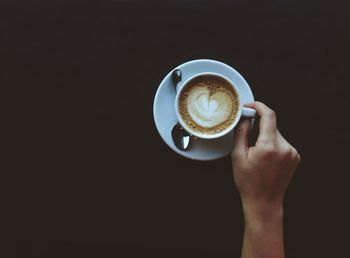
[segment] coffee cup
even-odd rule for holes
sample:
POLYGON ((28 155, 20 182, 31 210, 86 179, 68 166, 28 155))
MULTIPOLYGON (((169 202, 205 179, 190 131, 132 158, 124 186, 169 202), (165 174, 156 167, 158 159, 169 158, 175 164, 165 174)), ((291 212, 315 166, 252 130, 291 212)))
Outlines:
POLYGON ((241 117, 255 117, 256 113, 254 109, 243 107, 238 89, 233 82, 221 74, 210 72, 206 72, 196 74, 187 79, 179 88, 175 100, 175 110, 178 121, 183 128, 190 134, 201 139, 215 139, 224 136, 233 130, 238 123, 241 117))

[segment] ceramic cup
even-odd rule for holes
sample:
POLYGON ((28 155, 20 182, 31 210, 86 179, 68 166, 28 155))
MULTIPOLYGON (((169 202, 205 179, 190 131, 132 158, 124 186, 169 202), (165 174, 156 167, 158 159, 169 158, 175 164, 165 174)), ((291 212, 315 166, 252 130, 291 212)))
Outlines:
POLYGON ((211 72, 206 72, 202 73, 199 73, 192 76, 185 81, 185 82, 178 86, 178 88, 175 100, 175 110, 178 121, 183 128, 189 133, 193 136, 203 139, 216 139, 226 135, 233 130, 238 123, 241 117, 251 117, 251 118, 255 117, 256 113, 254 109, 243 107, 242 104, 239 91, 232 81, 220 74, 211 72), (214 76, 219 77, 227 81, 229 85, 233 88, 236 93, 238 98, 239 104, 235 119, 223 130, 217 133, 207 134, 202 133, 193 130, 186 124, 181 116, 179 109, 179 97, 189 84, 189 82, 197 77, 205 75, 214 76))

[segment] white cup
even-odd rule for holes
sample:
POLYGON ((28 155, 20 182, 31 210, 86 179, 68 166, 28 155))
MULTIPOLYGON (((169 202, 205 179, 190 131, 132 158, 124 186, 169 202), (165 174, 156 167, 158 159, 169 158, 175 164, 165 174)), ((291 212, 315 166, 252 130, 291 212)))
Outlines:
POLYGON ((191 135, 203 139, 215 139, 223 136, 227 134, 233 130, 238 123, 241 117, 251 117, 251 118, 255 117, 256 113, 254 109, 243 107, 240 96, 239 91, 232 81, 220 74, 211 72, 205 72, 203 73, 199 73, 194 75, 186 80, 185 82, 178 86, 179 87, 177 93, 175 100, 175 110, 178 121, 183 128, 191 135), (219 77, 223 79, 229 83, 232 87, 236 93, 239 101, 239 105, 237 113, 235 118, 230 125, 223 130, 217 133, 213 134, 207 134, 201 133, 197 131, 192 130, 183 120, 180 114, 179 107, 179 96, 181 96, 182 91, 187 87, 189 82, 195 78, 199 76, 204 76, 202 75, 207 75, 219 77))

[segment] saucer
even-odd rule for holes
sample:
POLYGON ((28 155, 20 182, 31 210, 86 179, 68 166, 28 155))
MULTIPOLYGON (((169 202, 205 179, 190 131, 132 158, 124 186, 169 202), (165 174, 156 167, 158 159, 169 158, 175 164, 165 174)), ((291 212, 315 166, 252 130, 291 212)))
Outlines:
POLYGON ((182 64, 170 71, 162 81, 158 88, 154 99, 153 108, 153 114, 156 127, 160 135, 166 144, 174 151, 184 157, 195 160, 213 160, 227 156, 232 151, 233 131, 226 135, 217 139, 206 140, 202 139, 193 139, 188 150, 184 151, 179 150, 173 143, 171 132, 172 127, 177 123, 177 119, 175 111, 175 104, 174 104, 176 93, 171 78, 171 74, 174 69, 180 69, 182 73, 182 82, 196 74, 206 72, 212 72, 220 74, 231 80, 238 87, 242 105, 249 102, 253 102, 254 98, 251 90, 245 79, 233 68, 221 62, 207 59, 200 59, 198 60, 193 60, 182 64))

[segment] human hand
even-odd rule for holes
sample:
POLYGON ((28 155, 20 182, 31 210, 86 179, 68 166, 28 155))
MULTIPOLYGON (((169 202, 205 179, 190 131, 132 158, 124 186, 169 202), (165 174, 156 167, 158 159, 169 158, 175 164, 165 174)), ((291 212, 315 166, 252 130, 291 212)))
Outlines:
POLYGON ((276 116, 274 112, 264 104, 260 102, 254 102, 244 106, 255 109, 260 117, 259 134, 255 146, 248 146, 248 136, 251 123, 249 119, 241 121, 235 130, 232 154, 232 161, 234 181, 240 194, 242 202, 244 214, 246 216, 270 216, 272 212, 282 212, 282 206, 284 194, 296 168, 300 160, 300 156, 294 147, 289 144, 283 137, 278 130, 276 124, 276 116))

